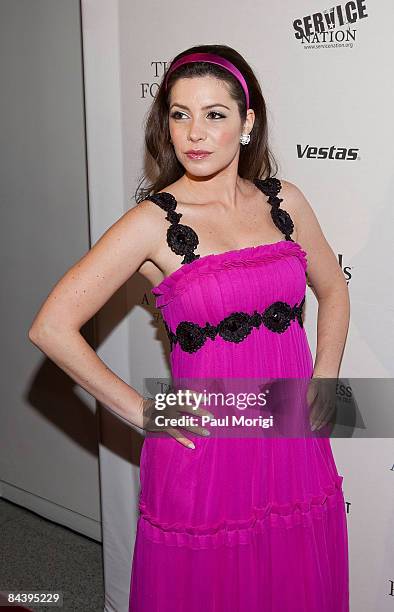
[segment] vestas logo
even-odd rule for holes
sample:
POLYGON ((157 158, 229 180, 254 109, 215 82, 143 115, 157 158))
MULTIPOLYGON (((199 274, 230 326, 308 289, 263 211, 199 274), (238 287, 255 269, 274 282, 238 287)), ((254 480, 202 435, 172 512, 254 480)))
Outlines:
POLYGON ((295 38, 301 42, 307 48, 345 46, 352 46, 356 38, 356 28, 350 28, 350 24, 354 24, 368 16, 366 4, 366 0, 354 0, 341 5, 337 5, 329 9, 302 17, 293 21, 293 25, 295 38), (348 25, 347 30, 339 30, 340 27, 348 25))
POLYGON ((359 148, 351 148, 337 147, 333 145, 329 147, 319 147, 307 145, 304 146, 297 143, 297 157, 300 159, 306 158, 311 159, 323 159, 346 160, 354 160, 359 159, 358 152, 359 154, 359 148))

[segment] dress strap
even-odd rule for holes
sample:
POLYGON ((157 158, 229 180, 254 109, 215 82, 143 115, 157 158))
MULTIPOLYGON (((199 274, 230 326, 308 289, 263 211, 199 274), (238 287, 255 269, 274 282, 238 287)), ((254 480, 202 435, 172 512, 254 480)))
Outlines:
POLYGON ((201 257, 193 252, 200 243, 197 234, 191 227, 179 223, 182 213, 176 212, 177 201, 171 193, 167 192, 160 192, 146 197, 167 212, 166 219, 170 222, 170 226, 167 231, 167 242, 173 252, 179 255, 183 255, 182 264, 189 263, 201 257))
POLYGON ((263 180, 263 179, 254 178, 253 182, 265 195, 269 196, 268 202, 271 206, 271 211, 270 211, 273 222, 284 235, 286 240, 294 241, 290 235, 294 229, 294 224, 288 212, 280 208, 280 204, 284 199, 277 196, 282 187, 281 181, 275 177, 269 177, 263 180))
MULTIPOLYGON (((167 242, 173 252, 183 256, 182 264, 189 263, 201 257, 194 252, 199 243, 199 239, 195 231, 189 226, 179 223, 183 213, 176 212, 177 200, 171 193, 163 191, 146 197, 167 212, 166 219, 170 222, 170 226, 167 231, 167 242)), ((280 204, 284 199, 277 196, 282 186, 281 181, 274 177, 270 177, 263 179, 254 178, 253 182, 268 198, 268 203, 272 206, 270 211, 273 222, 284 235, 286 239, 294 242, 290 235, 294 229, 294 225, 288 212, 280 208, 280 204)))

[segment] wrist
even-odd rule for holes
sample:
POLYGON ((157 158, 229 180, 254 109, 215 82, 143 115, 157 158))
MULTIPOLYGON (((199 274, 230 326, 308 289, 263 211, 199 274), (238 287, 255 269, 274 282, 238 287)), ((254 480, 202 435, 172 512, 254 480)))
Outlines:
POLYGON ((328 378, 336 378, 336 380, 339 376, 339 368, 327 367, 326 367, 321 364, 315 363, 313 369, 313 377, 328 378))
POLYGON ((338 373, 327 373, 329 372, 324 373, 319 371, 315 372, 315 370, 312 375, 312 378, 319 378, 334 379, 338 379, 338 373))

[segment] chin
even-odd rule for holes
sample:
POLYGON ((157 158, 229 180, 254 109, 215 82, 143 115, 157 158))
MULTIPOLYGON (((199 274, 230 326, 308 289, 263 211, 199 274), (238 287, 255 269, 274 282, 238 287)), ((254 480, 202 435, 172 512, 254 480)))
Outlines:
POLYGON ((198 179, 203 179, 207 180, 215 176, 220 173, 222 169, 200 168, 202 169, 191 168, 190 169, 188 165, 185 169, 185 174, 191 179, 200 180, 198 179))

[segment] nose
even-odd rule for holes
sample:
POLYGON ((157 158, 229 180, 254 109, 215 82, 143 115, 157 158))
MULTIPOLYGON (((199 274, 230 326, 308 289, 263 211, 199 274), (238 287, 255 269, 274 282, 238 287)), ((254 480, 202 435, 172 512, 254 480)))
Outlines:
POLYGON ((190 141, 196 141, 201 139, 205 140, 205 134, 204 130, 199 123, 198 120, 195 120, 191 122, 189 129, 189 134, 188 136, 190 141))

